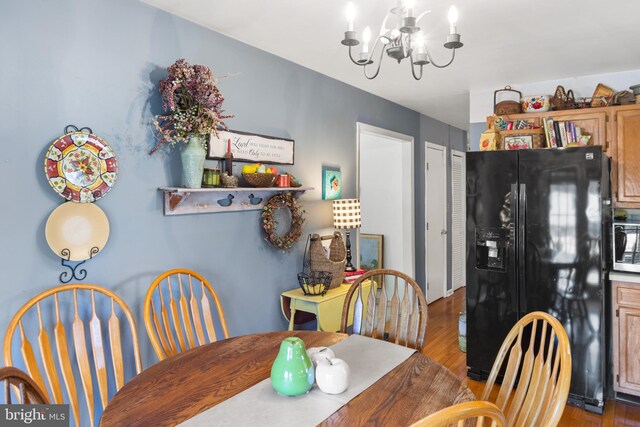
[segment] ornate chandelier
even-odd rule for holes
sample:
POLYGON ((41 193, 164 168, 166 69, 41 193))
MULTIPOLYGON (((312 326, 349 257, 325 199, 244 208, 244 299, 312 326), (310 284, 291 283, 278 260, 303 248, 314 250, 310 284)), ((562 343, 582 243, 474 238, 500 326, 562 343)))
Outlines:
POLYGON ((451 58, 447 63, 440 65, 434 61, 428 49, 424 34, 418 23, 430 10, 424 12, 416 17, 413 12, 414 0, 398 0, 397 5, 387 13, 382 23, 379 35, 373 43, 373 47, 369 51, 369 44, 371 40, 371 30, 368 25, 364 30, 362 36, 362 49, 357 60, 353 58, 352 48, 360 44, 354 29, 355 8, 352 2, 348 2, 346 13, 348 28, 341 43, 349 48, 349 57, 354 64, 363 67, 364 74, 367 79, 374 79, 379 73, 384 52, 399 63, 406 58, 410 59, 412 75, 417 80, 421 80, 423 73, 423 66, 429 63, 438 68, 444 68, 450 65, 455 58, 455 50, 463 46, 456 28, 458 16, 455 6, 451 6, 448 15, 450 26, 450 30, 444 47, 452 50, 451 58), (372 59, 378 45, 380 52, 373 76, 367 73, 368 66, 373 66, 376 62, 372 59), (396 25, 392 27, 386 27, 390 20, 396 20, 396 25), (420 73, 415 73, 418 65, 420 73))

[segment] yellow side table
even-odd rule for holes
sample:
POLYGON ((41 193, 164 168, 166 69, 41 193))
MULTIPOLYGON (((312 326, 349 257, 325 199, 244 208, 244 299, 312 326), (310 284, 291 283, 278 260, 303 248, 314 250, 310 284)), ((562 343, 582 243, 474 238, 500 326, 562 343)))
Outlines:
MULTIPOLYGON (((349 284, 343 284, 340 286, 330 290, 323 296, 314 296, 304 295, 304 292, 299 288, 286 291, 281 294, 281 307, 283 315, 289 322, 289 330, 293 330, 297 312, 303 312, 315 315, 317 322, 317 329, 321 331, 334 332, 339 331, 342 315, 342 311, 346 294, 351 285, 349 284)), ((368 280, 363 283, 363 295, 362 297, 365 304, 371 287, 371 282, 368 280)), ((351 300, 350 315, 347 325, 351 325, 353 320, 353 307, 356 297, 351 300)), ((298 319, 304 322, 312 319, 314 316, 302 316, 298 313, 298 319)))

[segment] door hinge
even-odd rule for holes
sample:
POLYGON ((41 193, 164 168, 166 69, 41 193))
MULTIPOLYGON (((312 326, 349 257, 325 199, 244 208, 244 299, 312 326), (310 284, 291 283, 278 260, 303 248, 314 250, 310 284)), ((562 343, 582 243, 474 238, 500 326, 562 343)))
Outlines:
POLYGON ((429 228, 429 224, 427 221, 426 225, 426 229, 428 232, 429 228))
POLYGON ((429 163, 426 163, 426 170, 429 170, 429 163))
POLYGON ((619 309, 616 309, 616 317, 619 317, 619 309))
POLYGON ((429 289, 429 282, 427 282, 427 289, 429 289))
POLYGON ((619 374, 617 374, 616 377, 616 383, 620 384, 619 383, 620 381, 619 377, 619 374))

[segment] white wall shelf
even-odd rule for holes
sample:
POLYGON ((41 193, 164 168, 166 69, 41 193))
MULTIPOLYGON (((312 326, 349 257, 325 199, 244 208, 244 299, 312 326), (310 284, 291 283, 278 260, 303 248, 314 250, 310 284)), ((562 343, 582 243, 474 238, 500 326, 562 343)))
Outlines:
POLYGON ((257 188, 238 187, 234 188, 209 188, 193 189, 177 187, 160 187, 159 191, 164 192, 164 216, 206 213, 212 213, 257 210, 261 210, 270 197, 277 193, 291 192, 297 197, 308 190, 313 190, 313 187, 291 187, 283 188, 279 187, 257 188))

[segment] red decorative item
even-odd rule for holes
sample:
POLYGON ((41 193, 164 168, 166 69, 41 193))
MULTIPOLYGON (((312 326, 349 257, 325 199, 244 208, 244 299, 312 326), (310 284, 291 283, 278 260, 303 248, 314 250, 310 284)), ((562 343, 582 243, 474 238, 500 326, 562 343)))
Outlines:
POLYGON ((277 187, 289 187, 290 185, 290 180, 289 175, 285 174, 282 174, 281 176, 280 174, 276 180, 276 183, 277 187))

